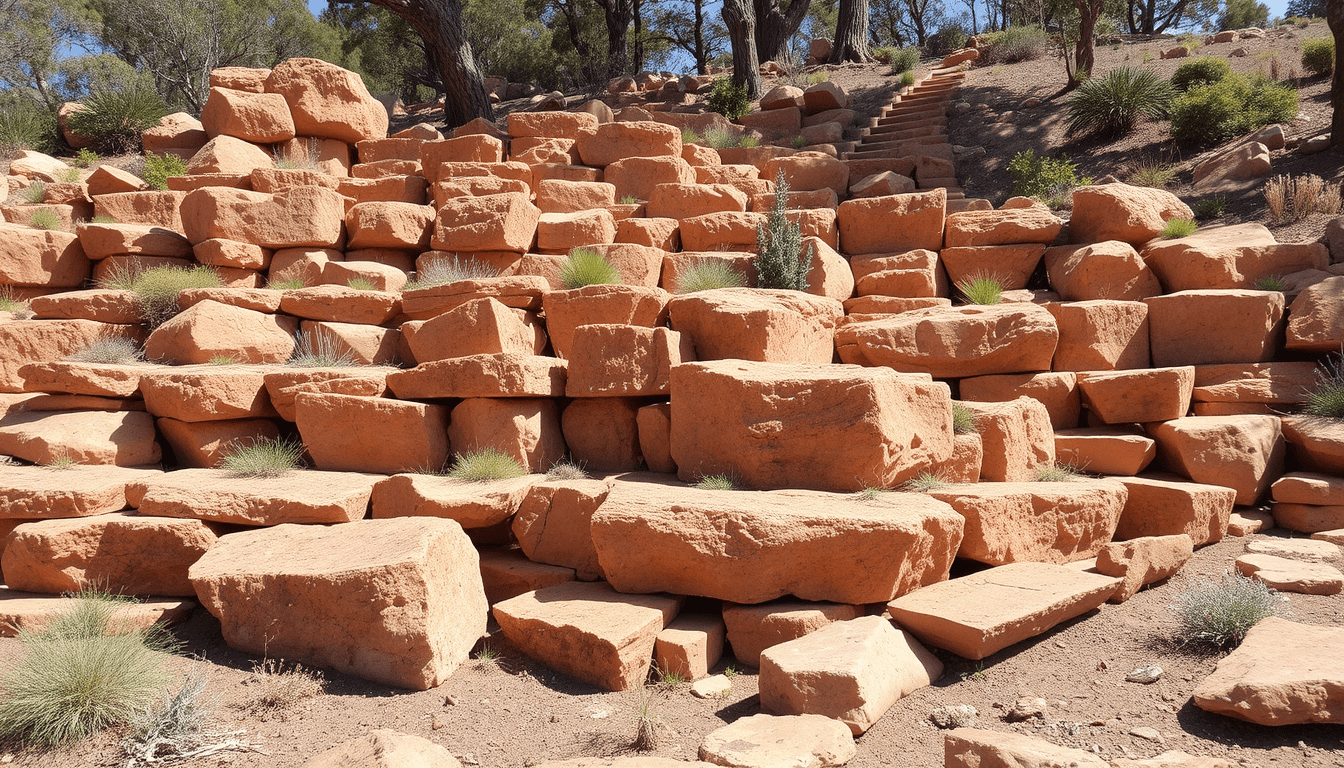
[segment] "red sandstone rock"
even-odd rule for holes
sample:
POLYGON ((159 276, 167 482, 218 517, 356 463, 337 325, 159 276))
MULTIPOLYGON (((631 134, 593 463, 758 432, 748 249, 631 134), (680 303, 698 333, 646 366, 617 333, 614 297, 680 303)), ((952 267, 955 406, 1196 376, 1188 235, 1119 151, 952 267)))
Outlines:
POLYGON ((333 394, 302 394, 295 398, 296 423, 317 469, 336 471, 363 471, 390 474, 444 466, 448 455, 448 407, 385 399, 333 394))
POLYGON ((1100 574, 1123 578, 1121 585, 1108 600, 1114 603, 1122 603, 1132 597, 1145 585, 1165 579, 1177 573, 1193 554, 1193 542, 1187 534, 1176 534, 1163 536, 1135 538, 1128 541, 1106 544, 1097 554, 1096 569, 1100 574))
POLYGON ((1226 532, 1236 493, 1233 489, 1214 485, 1183 482, 1172 476, 1117 477, 1130 492, 1116 530, 1117 539, 1170 536, 1182 534, 1188 535, 1196 547, 1220 541, 1226 532))

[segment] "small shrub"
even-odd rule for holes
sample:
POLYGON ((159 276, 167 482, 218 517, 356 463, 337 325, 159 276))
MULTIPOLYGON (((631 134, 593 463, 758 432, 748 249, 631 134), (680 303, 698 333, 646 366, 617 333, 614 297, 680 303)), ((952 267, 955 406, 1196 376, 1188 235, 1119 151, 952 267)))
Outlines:
POLYGON ((639 699, 636 711, 636 734, 631 745, 632 749, 639 752, 649 752, 657 749, 660 742, 659 730, 662 724, 662 718, 654 714, 655 690, 648 686, 641 686, 639 690, 639 699))
POLYGON ((414 290, 450 284, 465 280, 473 280, 493 278, 499 275, 498 270, 472 258, 463 259, 458 256, 450 257, 439 257, 429 260, 419 268, 413 280, 407 282, 401 290, 405 291, 414 290))
POLYGON ((718 474, 701 477, 694 487, 702 490, 721 491, 728 491, 735 490, 736 486, 732 478, 725 474, 718 474))
POLYGON ((1198 226, 1193 220, 1174 218, 1167 221, 1160 236, 1165 239, 1170 239, 1187 237, 1197 232, 1198 226))
POLYGON ((211 358, 207 362, 208 365, 221 366, 236 365, 237 361, 233 357, 226 355, 219 355, 211 358))
POLYGON ((1335 55, 1334 42, 1332 37, 1322 37, 1309 39, 1303 42, 1301 60, 1303 68, 1315 76, 1324 76, 1333 73, 1335 55))
POLYGON ((257 687, 239 707, 254 714, 266 716, 279 715, 304 700, 321 695, 325 688, 325 679, 320 671, 306 669, 297 663, 287 668, 282 660, 267 659, 254 664, 251 677, 244 681, 244 685, 257 687))
POLYGON ((128 365, 144 363, 144 355, 134 340, 123 336, 107 335, 94 341, 83 349, 65 358, 70 361, 103 364, 128 365))
POLYGON ((738 134, 725 129, 709 129, 704 133, 703 144, 711 148, 723 148, 752 147, 759 146, 759 140, 754 136, 747 134, 738 134))
POLYGON ((142 179, 151 187, 158 190, 168 190, 168 178, 186 175, 187 168, 186 163, 182 158, 172 154, 155 155, 150 154, 145 157, 143 170, 141 174, 142 179))
POLYGON ((927 39, 926 46, 930 54, 934 56, 943 56, 955 50, 965 47, 968 41, 969 34, 965 27, 958 22, 953 21, 943 23, 939 30, 927 39))
POLYGON ((217 272, 206 266, 183 267, 173 266, 162 266, 141 270, 118 270, 104 280, 101 287, 130 291, 136 294, 142 321, 151 328, 156 328, 179 313, 178 294, 186 289, 219 287, 223 284, 217 272))
POLYGON ((946 486, 948 483, 939 475, 933 472, 926 471, 909 480, 902 485, 902 490, 914 493, 925 493, 946 486))
POLYGON ((29 221, 29 226, 39 229, 55 231, 63 229, 63 222, 53 209, 43 208, 33 212, 30 216, 29 221))
POLYGON ((666 669, 656 669, 657 684, 664 690, 674 690, 687 682, 687 677, 680 672, 666 669))
POLYGON ((725 77, 716 80, 707 99, 706 105, 709 111, 721 114, 729 120, 736 120, 751 110, 751 100, 745 88, 735 85, 731 78, 725 77))
POLYGON ((987 64, 1010 64, 1042 58, 1048 52, 1050 45, 1049 35, 1039 27, 1029 26, 1010 26, 1007 30, 986 35, 989 39, 985 53, 987 64))
POLYGON ((1172 137, 1180 142, 1210 145, 1241 135, 1270 124, 1290 122, 1298 113, 1298 97, 1295 89, 1279 84, 1261 76, 1246 78, 1234 73, 1213 85, 1193 85, 1172 102, 1170 112, 1172 137))
POLYGON ((565 458, 555 462, 547 472, 545 477, 549 481, 580 480, 589 478, 589 474, 583 469, 582 465, 569 458, 565 458))
POLYGON ((793 138, 790 145, 795 149, 801 149, 807 145, 807 141, 805 137, 801 135, 798 135, 793 138))
POLYGON ((1302 409, 1303 414, 1325 418, 1344 418, 1344 350, 1339 355, 1328 357, 1316 367, 1316 387, 1305 393, 1305 399, 1302 409))
POLYGON ((1091 178, 1078 178, 1075 165, 1065 156, 1054 158, 1036 155, 1034 151, 1029 149, 1017 153, 1009 162, 1008 169, 1014 180, 1013 194, 1041 199, 1054 194, 1055 190, 1066 187, 1071 191, 1073 188, 1091 183, 1091 178))
POLYGON ((15 319, 24 320, 31 318, 33 314, 28 302, 14 297, 9 286, 0 288, 0 312, 7 312, 14 316, 15 319))
POLYGON ((222 452, 219 468, 230 472, 238 476, 256 478, 275 478, 302 467, 303 463, 304 445, 297 440, 290 438, 275 438, 273 439, 258 439, 248 443, 231 445, 222 452))
POLYGON ((492 448, 471 451, 465 454, 456 454, 454 464, 447 474, 451 478, 471 482, 482 482, 520 477, 527 474, 527 470, 514 458, 492 448))
POLYGON ((78 168, 87 168, 102 159, 99 154, 87 148, 80 148, 71 162, 78 168))
POLYGON ((698 144, 703 141, 703 137, 691 128, 683 128, 681 132, 682 140, 684 145, 694 144, 698 144))
POLYGON ((1220 82, 1232 72, 1230 64, 1223 58, 1212 56, 1207 56, 1189 60, 1181 64, 1172 76, 1170 82, 1172 87, 1178 91, 1184 92, 1194 85, 1208 85, 1220 82))
POLYGON ((874 487, 866 487, 856 494, 860 501, 867 503, 875 502, 883 498, 889 492, 887 489, 874 487))
POLYGON ((982 273, 976 273, 965 278, 955 285, 968 303, 979 305, 993 305, 1001 303, 1004 288, 1000 279, 993 275, 982 273))
POLYGON ((955 434, 965 434, 978 433, 978 429, 975 424, 975 415, 973 410, 963 404, 954 402, 952 406, 953 428, 955 434))
POLYGON ((1275 276, 1271 275, 1260 278, 1254 284, 1254 290, 1274 291, 1281 292, 1286 290, 1287 286, 1283 279, 1279 276, 1275 276))
POLYGON ((1204 198, 1196 202, 1193 210, 1197 219, 1204 220, 1221 216, 1225 211, 1227 203, 1226 197, 1222 195, 1216 195, 1206 198, 1204 198))
POLYGON ((80 465, 80 463, 63 450, 48 460, 40 464, 43 468, 60 471, 68 470, 80 465))
POLYGON ((619 202, 624 205, 637 205, 643 202, 638 198, 632 195, 627 194, 622 196, 619 202))
POLYGON ((1129 183, 1136 186, 1148 187, 1162 189, 1170 186, 1175 179, 1176 173, 1176 167, 1164 163, 1149 161, 1141 161, 1128 179, 1129 183))
POLYGON ((53 748, 72 743, 107 728, 133 721, 169 680, 163 655, 176 647, 162 630, 129 628, 120 623, 116 613, 128 601, 105 594, 85 592, 76 595, 71 607, 40 631, 18 631, 25 655, 0 676, 0 685, 6 694, 0 701, 0 737, 41 748, 53 748))
POLYGON ((55 113, 35 99, 15 90, 8 92, 0 92, 0 158, 16 150, 26 149, 50 154, 56 151, 58 146, 58 128, 55 113))
POLYGON ((808 288, 808 275, 813 255, 811 246, 804 252, 801 241, 801 226, 787 220, 789 186, 781 169, 777 173, 775 181, 775 199, 763 225, 758 225, 758 254, 753 263, 757 274, 757 287, 764 289, 780 289, 804 291, 808 288))
POLYGON ((96 146, 106 152, 118 154, 139 150, 142 132, 156 125, 169 112, 161 97, 148 85, 137 82, 121 88, 96 91, 83 101, 84 108, 70 115, 67 121, 70 129, 93 140, 96 146))
POLYGON ((159 704, 145 709, 136 717, 121 745, 123 753, 127 758, 124 768, 140 768, 187 760, 199 755, 233 751, 256 751, 252 744, 239 738, 244 731, 214 732, 205 728, 213 710, 212 701, 203 696, 208 681, 205 675, 194 671, 188 674, 177 693, 170 695, 165 691, 159 704))
POLYGON ((1319 176, 1309 174, 1297 177, 1286 175, 1276 176, 1266 183, 1264 193, 1272 223, 1283 224, 1294 222, 1316 213, 1334 215, 1341 211, 1341 184, 1323 181, 1319 176))
POLYGON ((1131 131, 1141 117, 1156 120, 1166 118, 1171 108, 1174 93, 1171 86, 1151 70, 1123 66, 1112 70, 1102 77, 1085 82, 1070 96, 1067 109, 1068 135, 1093 132, 1108 136, 1122 135, 1131 131))
POLYGON ((40 180, 35 180, 29 186, 19 192, 18 196, 21 201, 28 204, 39 204, 44 201, 46 193, 46 183, 40 180))
POLYGON ((1227 648, 1237 646, 1255 624, 1280 612, 1282 604, 1274 591, 1258 580, 1244 576, 1234 571, 1225 574, 1219 582, 1206 579, 1198 580, 1194 586, 1177 596, 1168 608, 1178 620, 1177 637, 1184 642, 1227 648))
POLYGON ((747 279, 728 262, 715 259, 701 258, 690 263, 679 272, 674 285, 674 292, 680 294, 723 288, 738 288, 747 286, 747 279))
POLYGON ((1076 466, 1065 463, 1055 462, 1049 465, 1038 468, 1035 474, 1035 482, 1073 482, 1085 479, 1085 475, 1080 472, 1076 466))
POLYGON ((588 248, 577 248, 571 252, 560 265, 559 278, 566 289, 575 289, 591 285, 623 284, 621 273, 601 254, 588 248))
POLYGON ((913 71, 919 64, 920 55, 918 48, 912 46, 891 50, 890 58, 891 62, 891 75, 902 75, 911 71, 911 77, 913 81, 913 71))
POLYGON ((59 182, 70 183, 75 183, 80 181, 81 176, 79 167, 71 167, 69 168, 61 169, 56 172, 56 176, 59 182))
POLYGON ((308 368, 333 367, 352 367, 360 365, 350 348, 333 333, 315 330, 309 333, 301 332, 295 335, 295 350, 286 364, 291 367, 308 368))
POLYGON ((367 278, 355 277, 348 279, 347 286, 353 289, 363 291, 373 291, 377 289, 374 283, 367 278))

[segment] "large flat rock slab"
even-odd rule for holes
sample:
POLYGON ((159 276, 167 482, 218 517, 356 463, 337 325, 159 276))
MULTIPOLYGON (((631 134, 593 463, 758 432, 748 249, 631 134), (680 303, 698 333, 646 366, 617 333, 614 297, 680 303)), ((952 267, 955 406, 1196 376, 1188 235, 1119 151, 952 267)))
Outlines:
POLYGON ((329 524, 355 521, 365 517, 375 484, 382 476, 357 473, 295 470, 273 478, 240 477, 224 470, 189 469, 164 474, 136 483, 130 490, 131 503, 144 515, 185 518, 244 525, 277 525, 285 523, 329 524))
POLYGON ((19 371, 26 391, 104 397, 127 398, 135 396, 139 390, 141 376, 158 368, 147 364, 109 364, 68 361, 51 361, 26 364, 19 371))
POLYGON ((551 668, 603 689, 617 691, 640 687, 647 676, 657 635, 676 617, 681 605, 680 598, 664 595, 619 594, 605 583, 568 582, 524 594, 495 604, 493 614, 506 638, 524 653, 551 668))
POLYGON ((1238 648, 1219 662, 1213 673, 1196 687, 1193 694, 1194 703, 1204 710, 1263 725, 1285 725, 1307 723, 1344 724, 1344 655, 1338 651, 1344 644, 1344 628, 1302 624, 1271 616, 1253 627, 1238 648))
POLYGON ((760 603, 790 594, 802 599, 858 604, 880 602, 946 578, 961 538, 963 520, 946 504, 918 494, 889 493, 867 502, 855 496, 811 491, 713 491, 661 483, 618 480, 591 520, 592 538, 602 570, 615 589, 631 593, 667 592, 717 598, 739 603, 760 603))
POLYGON ((153 416, 144 412, 102 412, 94 411, 26 412, 12 412, 0 419, 0 453, 38 464, 51 464, 69 460, 77 464, 103 464, 124 467, 139 467, 158 463, 163 456, 156 438, 153 416))
POLYGON ((741 718, 708 734, 699 748, 699 757, 714 764, 739 768, 777 768, 782 765, 791 768, 820 768, 843 765, 855 756, 857 751, 853 736, 843 723, 822 715, 802 715, 780 716, 757 714, 741 718))
POLYGON ((761 707, 768 712, 784 715, 819 714, 841 721, 856 735, 866 732, 902 697, 939 679, 944 665, 909 633, 895 627, 883 616, 868 616, 831 624, 806 636, 769 648, 762 654, 759 679, 761 707))
MULTIPOLYGON (((14 637, 21 631, 37 632, 48 626, 53 619, 73 609, 76 598, 24 592, 0 586, 0 637, 14 637)), ((129 602, 115 612, 111 622, 112 626, 127 630, 146 629, 157 623, 172 624, 185 620, 198 604, 194 600, 180 599, 159 599, 142 602, 129 602)))
POLYGON ((1042 563, 1016 563, 998 567, 923 588, 889 603, 888 611, 901 627, 908 630, 925 643, 950 651, 969 659, 982 659, 1012 645, 1043 633, 1061 623, 1101 606, 1121 585, 1121 579, 1082 571, 1066 566, 1042 563))
POLYGON ((228 366, 200 365, 201 366, 152 367, 141 376, 140 387, 147 410, 157 417, 166 417, 185 422, 195 422, 276 416, 265 385, 265 377, 271 369, 265 366, 232 365, 228 366))
POLYGON ((90 465, 59 468, 8 464, 0 466, 0 518, 26 519, 83 517, 119 511, 127 508, 127 488, 131 484, 148 480, 163 474, 159 470, 127 468, 108 465, 90 465))
POLYGON ((899 371, 927 373, 940 378, 962 378, 986 375, 1048 371, 1059 339, 1059 331, 1053 316, 1043 308, 1029 303, 1010 303, 990 306, 977 305, 921 309, 840 326, 836 333, 836 347, 842 362, 890 367, 899 371))
POLYGON ((467 657, 477 640, 485 633, 488 608, 480 576, 477 552, 456 522, 425 518, 400 518, 325 526, 284 525, 225 536, 190 569, 191 580, 204 606, 220 620, 225 641, 236 650, 312 664, 384 684, 420 690, 440 685, 467 657))
POLYGON ((681 478, 692 483, 707 475, 730 474, 745 488, 805 488, 836 491, 859 491, 867 487, 891 488, 952 457, 953 442, 950 389, 926 376, 901 375, 889 369, 839 365, 824 366, 725 360, 700 363, 686 363, 672 368, 670 381, 671 403, 670 451, 681 478))
POLYGON ((485 528, 509 520, 517 511, 533 486, 545 477, 541 475, 528 475, 517 478, 478 482, 463 481, 447 477, 419 474, 399 474, 381 481, 375 486, 372 499, 372 516, 376 519, 406 516, 429 516, 455 520, 465 528, 485 528))
POLYGON ((94 587, 118 594, 194 597, 196 593, 187 577, 188 568, 217 541, 216 531, 201 521, 124 514, 111 514, 89 517, 36 521, 19 526, 0 544, 3 548, 0 564, 7 585, 17 590, 58 594, 94 587))
POLYGON ((1268 554, 1248 553, 1237 558, 1235 564, 1238 571, 1245 576, 1256 578, 1272 588, 1281 591, 1320 595, 1333 595, 1344 591, 1344 573, 1334 566, 1323 563, 1299 560, 1268 554))
POLYGON ((929 491, 928 495, 951 506, 967 520, 958 556, 994 565, 1016 562, 1041 562, 1062 563, 1092 557, 1111 539, 1126 503, 1128 493, 1120 482, 1113 480, 1083 480, 1068 482, 979 483, 940 487, 929 491))
POLYGON ((1089 752, 1059 746, 1043 740, 1017 733, 993 731, 971 728, 958 728, 947 733, 944 738, 944 768, 1045 768, 1055 766, 1068 766, 1072 768, 1111 768, 1111 763, 1089 752))

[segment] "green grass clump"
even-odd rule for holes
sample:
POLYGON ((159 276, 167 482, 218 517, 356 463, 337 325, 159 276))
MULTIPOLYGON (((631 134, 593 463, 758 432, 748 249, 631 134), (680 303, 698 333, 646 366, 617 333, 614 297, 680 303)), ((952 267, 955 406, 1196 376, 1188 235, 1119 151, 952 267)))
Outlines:
POLYGON ((99 149, 114 154, 138 151, 141 145, 141 133, 157 125, 168 112, 167 106, 153 88, 138 81, 121 88, 97 90, 83 100, 84 108, 70 115, 67 122, 71 130, 92 140, 99 149))
POLYGON ((736 120, 751 110, 751 99, 745 88, 734 84, 731 78, 725 77, 716 80, 707 99, 706 105, 709 111, 721 114, 729 120, 736 120))
POLYGON ((1010 64, 1042 58, 1048 52, 1050 45, 1050 37, 1043 29, 1033 26, 1012 26, 1000 32, 985 33, 986 40, 985 61, 990 64, 1010 64))
POLYGON ((1176 167, 1171 165, 1158 162, 1145 161, 1140 163, 1128 179, 1129 184, 1136 186, 1164 189, 1172 184, 1176 175, 1176 167))
POLYGON ((150 328, 157 328, 179 313, 178 296, 181 291, 196 288, 218 288, 224 284, 216 271, 206 266, 181 267, 177 266, 161 266, 142 270, 122 269, 115 272, 102 282, 101 287, 129 291, 136 295, 142 321, 150 328))
POLYGON ((102 159, 99 154, 87 148, 80 148, 71 162, 78 168, 87 168, 102 159))
POLYGON ((890 49, 891 75, 902 75, 911 71, 911 79, 914 80, 912 71, 919 65, 920 53, 917 47, 910 46, 908 47, 890 49))
POLYGON ((276 278, 267 280, 267 288, 274 290, 299 290, 307 287, 307 282, 302 276, 277 276, 276 278))
POLYGON ((681 132, 682 136, 683 145, 696 144, 703 142, 703 137, 693 129, 687 128, 683 128, 681 132))
POLYGON ((677 276, 674 287, 674 292, 680 294, 723 288, 738 288, 747 286, 747 279, 728 262, 715 259, 702 258, 694 261, 681 270, 677 276))
POLYGON ((978 429, 975 424, 975 414, 972 409, 963 404, 954 402, 952 406, 953 428, 954 433, 959 434, 965 434, 978 433, 978 429))
POLYGON ((642 203, 643 201, 632 195, 622 195, 619 202, 624 205, 636 205, 642 203))
POLYGON ((1060 196, 1079 186, 1085 186, 1091 183, 1091 178, 1077 176, 1077 166, 1065 156, 1054 158, 1038 155, 1032 150, 1028 149, 1017 153, 1009 162, 1008 169, 1013 178, 1013 194, 1040 199, 1060 196))
POLYGON ((915 83, 915 77, 913 72, 908 71, 901 74, 899 82, 901 86, 906 87, 913 86, 915 83))
POLYGON ((273 439, 259 439, 246 444, 235 444, 224 450, 218 467, 242 477, 267 478, 277 477, 301 467, 303 462, 304 447, 302 443, 292 438, 275 438, 273 439))
POLYGON ((59 182, 72 183, 79 182, 81 177, 80 169, 76 167, 71 167, 58 170, 56 175, 59 182))
POLYGON ((1054 462, 1049 465, 1036 469, 1035 476, 1035 482, 1071 482, 1083 480, 1085 476, 1072 464, 1054 462))
POLYGON ((1194 204, 1193 211, 1197 219, 1204 220, 1218 217, 1222 215, 1226 209, 1227 201, 1226 197, 1222 195, 1217 195, 1201 199, 1194 204))
POLYGON ((44 105, 36 98, 24 93, 27 89, 14 89, 0 92, 0 152, 26 149, 51 154, 58 149, 58 127, 55 112, 44 105))
POLYGON ((6 695, 0 699, 0 737, 47 750, 72 743, 103 730, 127 723, 150 705, 171 678, 165 667, 165 654, 176 648, 166 634, 157 629, 143 630, 122 625, 115 614, 129 601, 102 593, 84 592, 77 595, 70 609, 55 617, 46 628, 38 631, 19 630, 19 638, 25 654, 0 676, 0 684, 6 695))
POLYGON ((801 135, 798 135, 793 138, 790 145, 795 149, 801 149, 807 145, 807 141, 805 137, 801 135))
POLYGON ((1228 572, 1218 581, 1203 579, 1175 598, 1168 608, 1178 620, 1177 637, 1181 642, 1228 648, 1238 646, 1252 627, 1264 619, 1279 613, 1283 605, 1274 591, 1260 581, 1234 572, 1228 572))
POLYGON ((158 190, 168 190, 168 178, 186 175, 187 168, 186 163, 183 159, 175 155, 166 153, 162 155, 156 155, 150 154, 145 157, 144 168, 141 174, 142 179, 151 187, 158 190))
POLYGON ((868 503, 873 503, 883 498, 890 491, 887 489, 870 486, 855 494, 861 502, 868 503))
POLYGON ((44 201, 46 193, 46 183, 40 180, 35 180, 29 186, 17 193, 18 198, 24 203, 33 204, 39 204, 44 201))
POLYGON ((514 478, 527 474, 526 468, 514 458, 490 447, 456 455, 453 467, 448 471, 448 477, 469 482, 483 482, 514 478))
POLYGON ((218 355, 211 358, 207 361, 207 364, 217 366, 225 366, 238 364, 237 362, 233 357, 226 355, 218 355))
POLYGON ((736 486, 732 478, 725 474, 718 474, 701 477, 693 487, 703 490, 720 491, 727 491, 736 490, 736 486))
POLYGON ((1274 291, 1282 292, 1287 288, 1286 284, 1280 276, 1275 276, 1271 275, 1260 278, 1254 284, 1255 290, 1274 291))
POLYGON ((1233 73, 1217 83, 1208 85, 1194 85, 1172 102, 1170 110, 1172 137, 1180 142, 1201 145, 1212 145, 1274 123, 1287 123, 1297 116, 1298 108, 1298 95, 1295 89, 1258 75, 1249 78, 1233 73))
POLYGON ((737 134, 724 129, 708 129, 703 136, 703 145, 712 148, 750 148, 759 146, 759 141, 754 135, 744 134, 737 134))
POLYGON ((979 305, 994 305, 1002 302, 1002 295, 1005 290, 1001 280, 995 276, 982 273, 978 273, 967 276, 957 283, 956 287, 968 303, 979 305))
POLYGON ((1198 228, 1198 224, 1191 220, 1178 218, 1174 218, 1167 221, 1160 236, 1165 239, 1169 239, 1186 237, 1195 233, 1198 228))
POLYGON ((301 332, 295 336, 295 349, 287 365, 293 367, 308 368, 331 367, 352 367, 360 364, 348 346, 332 333, 318 330, 305 333, 301 332))
POLYGON ((127 365, 144 363, 144 355, 134 340, 123 336, 108 335, 95 340, 83 349, 65 358, 69 361, 104 364, 127 365))
POLYGON ((44 208, 32 212, 29 219, 29 226, 39 229, 55 231, 63 229, 63 223, 59 216, 51 209, 44 208))
POLYGON ((1171 110, 1174 92, 1171 86, 1152 70, 1123 66, 1112 70, 1101 77, 1084 82, 1069 98, 1067 109, 1067 134, 1092 133, 1108 136, 1123 135, 1132 130, 1141 117, 1156 120, 1166 118, 1171 110))
POLYGON ((9 287, 5 286, 4 288, 0 288, 0 312, 6 312, 11 314, 17 319, 27 319, 31 318, 33 314, 28 302, 14 297, 9 287))
POLYGON ((446 285, 466 280, 474 280, 491 278, 499 276, 498 270, 475 259, 452 257, 438 257, 428 260, 420 266, 413 280, 408 281, 403 287, 402 291, 408 291, 446 285))
POLYGON ((554 463, 546 473, 546 480, 553 481, 580 480, 589 478, 588 474, 579 463, 570 458, 564 458, 554 463))
POLYGON ((1320 37, 1306 40, 1302 45, 1301 62, 1304 68, 1316 76, 1323 76, 1331 74, 1334 68, 1335 52, 1334 41, 1332 37, 1320 37))
POLYGON ((789 187, 782 169, 776 173, 774 201, 763 225, 758 225, 758 254, 753 263, 757 277, 757 287, 763 289, 778 289, 806 291, 808 287, 808 276, 813 256, 813 249, 809 246, 805 252, 802 246, 801 226, 787 219, 789 187))
POLYGON ((907 481, 900 487, 905 491, 915 493, 925 493, 945 486, 948 484, 942 477, 935 473, 926 471, 907 481))
POLYGON ((355 277, 348 279, 347 286, 353 289, 363 291, 373 291, 377 289, 374 283, 367 278, 355 277))
POLYGON ((1316 373, 1317 382, 1314 389, 1306 393, 1305 401, 1302 410, 1304 414, 1326 418, 1344 418, 1344 349, 1339 356, 1328 357, 1317 366, 1316 373))
POLYGON ((1170 82, 1171 86, 1178 91, 1184 92, 1194 85, 1208 85, 1218 83, 1232 73, 1230 64, 1223 58, 1212 56, 1191 59, 1181 64, 1172 76, 1170 82))
POLYGON ((591 285, 616 284, 623 284, 621 273, 601 254, 588 248, 577 248, 570 253, 560 265, 559 278, 566 289, 576 289, 591 285))

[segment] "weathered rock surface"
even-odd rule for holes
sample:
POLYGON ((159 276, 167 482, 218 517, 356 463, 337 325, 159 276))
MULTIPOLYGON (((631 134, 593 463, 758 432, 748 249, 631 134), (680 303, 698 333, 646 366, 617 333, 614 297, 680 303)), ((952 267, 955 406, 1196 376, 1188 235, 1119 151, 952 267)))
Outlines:
POLYGON ((127 485, 163 474, 159 470, 126 468, 109 465, 84 465, 58 469, 36 466, 0 465, 0 518, 9 519, 64 518, 93 516, 122 510, 127 507, 127 485))
POLYGON ((859 606, 832 603, 783 600, 755 605, 724 605, 723 618, 734 657, 738 662, 754 667, 760 667, 760 654, 768 648, 803 636, 832 623, 856 618, 862 613, 859 606))
POLYGON ((1164 536, 1142 537, 1123 542, 1115 542, 1104 545, 1097 554, 1095 570, 1100 574, 1123 578, 1121 585, 1111 597, 1109 602, 1120 603, 1126 601, 1135 594, 1145 585, 1167 578, 1179 571, 1193 554, 1193 542, 1186 533, 1164 536))
POLYGON ((1059 334, 1054 318, 1043 308, 1029 304, 1004 304, 991 306, 939 307, 917 310, 887 317, 844 325, 836 331, 835 344, 842 362, 873 366, 887 366, 899 371, 925 373, 938 377, 965 377, 1050 370, 1059 334))
POLYGON ((156 464, 163 457, 156 438, 152 416, 143 412, 68 411, 64 412, 12 412, 0 419, 0 453, 38 464, 50 465, 70 460, 78 464, 110 464, 122 467, 138 467, 156 464))
POLYGON ((387 729, 378 729, 366 736, 336 746, 304 762, 301 768, 351 768, 356 765, 362 768, 461 768, 461 763, 446 749, 422 737, 410 735, 387 729))
POLYGON ((328 524, 349 522, 364 518, 377 476, 353 473, 295 470, 273 478, 258 478, 238 476, 224 470, 188 469, 158 475, 133 483, 128 492, 129 499, 142 515, 197 519, 223 523, 270 526, 286 523, 328 524))
POLYGON ((786 765, 792 768, 818 768, 842 765, 854 757, 857 752, 852 734, 842 722, 820 715, 771 716, 764 713, 741 718, 708 734, 698 748, 701 759, 717 765, 739 768, 773 768, 786 765))
POLYGON ((1271 616, 1253 627, 1238 648, 1219 662, 1214 672, 1196 687, 1193 696, 1195 705, 1208 711, 1263 725, 1284 725, 1304 723, 1344 723, 1344 657, 1336 651, 1344 641, 1344 628, 1301 624, 1271 616))

